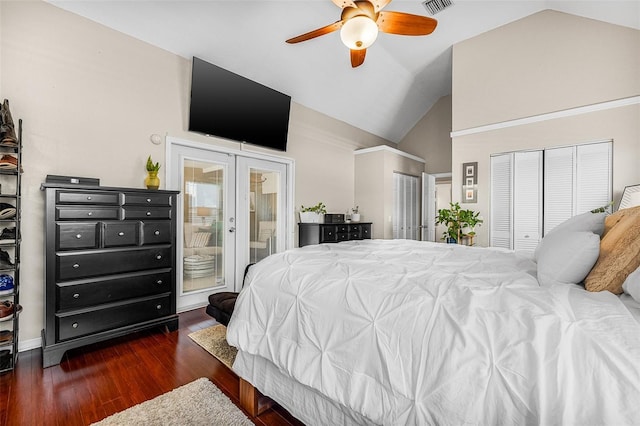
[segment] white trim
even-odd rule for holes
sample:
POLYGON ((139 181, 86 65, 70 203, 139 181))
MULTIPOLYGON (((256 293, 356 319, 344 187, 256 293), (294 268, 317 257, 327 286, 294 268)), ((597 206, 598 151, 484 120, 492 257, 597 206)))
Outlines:
POLYGON ((40 338, 36 338, 32 339, 26 340, 21 340, 19 341, 19 345, 18 352, 23 352, 34 349, 40 348, 42 345, 42 339, 40 338))
POLYGON ((502 129, 555 119, 574 116, 621 107, 640 104, 640 96, 635 96, 626 98, 579 107, 517 119, 461 130, 451 132, 450 135, 452 138, 502 129))
POLYGON ((423 159, 414 155, 399 150, 386 145, 375 146, 375 147, 359 149, 353 152, 356 155, 363 154, 372 152, 383 151, 388 151, 396 154, 423 163, 427 162, 423 159))
POLYGON ((433 176, 437 179, 446 178, 452 178, 452 172, 446 172, 442 173, 428 173, 433 176))

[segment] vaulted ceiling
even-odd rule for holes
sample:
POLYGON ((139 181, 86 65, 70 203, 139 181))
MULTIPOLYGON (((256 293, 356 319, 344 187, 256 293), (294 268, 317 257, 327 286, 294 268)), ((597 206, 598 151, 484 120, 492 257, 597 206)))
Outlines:
MULTIPOLYGON (((432 17, 439 21, 436 30, 429 36, 403 36, 380 33, 376 41, 368 50, 364 64, 356 69, 351 67, 348 49, 340 42, 339 31, 294 45, 286 44, 284 40, 337 21, 340 17, 340 9, 330 0, 265 0, 259 1, 237 0, 213 0, 79 1, 49 0, 50 3, 188 59, 195 56, 288 94, 296 102, 393 142, 399 142, 441 96, 451 94, 451 57, 453 44, 545 9, 550 9, 640 29, 640 1, 590 0, 548 1, 538 0, 452 0, 454 4, 432 17)), ((420 0, 394 0, 383 9, 430 16, 420 0)))

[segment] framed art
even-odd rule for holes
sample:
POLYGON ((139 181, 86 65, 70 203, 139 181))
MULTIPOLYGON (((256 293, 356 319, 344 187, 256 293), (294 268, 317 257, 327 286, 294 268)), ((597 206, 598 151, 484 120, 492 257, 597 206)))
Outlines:
POLYGON ((618 208, 618 210, 635 206, 640 205, 640 184, 635 185, 631 185, 624 188, 620 202, 618 208))
POLYGON ((477 203, 477 172, 478 162, 470 162, 468 163, 463 163, 462 168, 462 184, 462 203, 477 203))

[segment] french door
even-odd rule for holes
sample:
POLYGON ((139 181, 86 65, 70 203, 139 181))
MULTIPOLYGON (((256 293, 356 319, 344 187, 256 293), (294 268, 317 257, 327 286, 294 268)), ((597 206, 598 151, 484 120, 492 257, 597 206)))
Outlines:
POLYGON ((178 271, 178 310, 182 311, 206 305, 210 294, 223 291, 240 291, 244 270, 248 264, 257 262, 269 255, 283 250, 291 246, 290 235, 292 212, 291 201, 290 162, 251 157, 239 152, 211 150, 215 147, 193 144, 167 138, 170 168, 168 188, 181 190, 178 200, 178 271))

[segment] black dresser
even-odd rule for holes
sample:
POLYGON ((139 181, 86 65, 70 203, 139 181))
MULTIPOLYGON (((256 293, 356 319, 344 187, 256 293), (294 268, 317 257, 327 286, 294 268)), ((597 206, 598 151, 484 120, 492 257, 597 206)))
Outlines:
POLYGON ((41 189, 45 192, 46 204, 45 322, 42 334, 43 367, 59 364, 67 350, 156 326, 167 326, 171 332, 178 328, 178 317, 176 313, 176 191, 166 191, 43 183, 41 189))
POLYGON ((370 239, 372 222, 346 223, 334 223, 330 224, 318 223, 299 223, 299 247, 316 244, 338 242, 352 240, 370 239))

